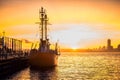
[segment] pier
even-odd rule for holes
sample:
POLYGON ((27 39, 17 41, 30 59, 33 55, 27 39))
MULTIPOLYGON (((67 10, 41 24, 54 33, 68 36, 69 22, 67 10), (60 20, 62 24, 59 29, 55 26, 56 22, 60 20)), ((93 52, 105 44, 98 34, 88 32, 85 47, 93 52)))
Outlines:
POLYGON ((16 39, 3 36, 1 37, 0 38, 0 78, 13 73, 24 68, 29 66, 28 59, 28 53, 30 52, 26 52, 22 50, 22 42, 23 41, 19 40, 16 39))

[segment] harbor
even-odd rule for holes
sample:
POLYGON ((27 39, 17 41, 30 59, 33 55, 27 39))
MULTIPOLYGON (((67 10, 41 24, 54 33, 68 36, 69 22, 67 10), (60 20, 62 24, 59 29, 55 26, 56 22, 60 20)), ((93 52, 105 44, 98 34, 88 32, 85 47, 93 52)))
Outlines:
POLYGON ((27 67, 18 71, 17 72, 12 74, 8 76, 6 76, 5 80, 120 80, 120 62, 120 53, 118 52, 111 53, 111 52, 79 52, 62 52, 62 54, 59 58, 58 66, 54 68, 52 68, 45 70, 36 70, 32 69, 29 67, 27 67))
POLYGON ((120 0, 0 0, 0 80, 120 80, 120 0))
POLYGON ((22 40, 20 40, 13 38, 7 37, 5 36, 5 32, 3 32, 3 34, 0 38, 0 77, 3 77, 8 75, 9 74, 14 73, 29 66, 35 69, 35 68, 40 69, 46 68, 55 67, 58 65, 58 58, 60 55, 58 47, 58 43, 56 41, 55 46, 55 48, 53 49, 49 48, 51 47, 51 42, 50 44, 48 36, 47 32, 48 34, 48 29, 47 27, 48 23, 48 19, 47 14, 44 8, 42 6, 41 9, 39 11, 39 20, 40 18, 39 27, 39 31, 40 29, 39 34, 40 32, 39 36, 40 40, 39 38, 39 45, 38 49, 34 48, 32 48, 28 51, 24 51, 22 47, 22 40))
POLYGON ((22 42, 23 41, 12 38, 6 37, 3 35, 2 37, 1 35, 0 42, 0 78, 3 77, 7 76, 8 75, 16 72, 24 68, 29 66, 28 59, 28 52, 24 52, 22 49, 22 42))

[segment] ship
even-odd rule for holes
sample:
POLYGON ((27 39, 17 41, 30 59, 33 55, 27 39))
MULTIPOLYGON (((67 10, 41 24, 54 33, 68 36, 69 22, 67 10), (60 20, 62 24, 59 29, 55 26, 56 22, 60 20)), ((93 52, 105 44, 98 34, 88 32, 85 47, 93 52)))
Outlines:
POLYGON ((56 42, 54 46, 55 46, 54 49, 51 49, 50 47, 51 45, 49 41, 48 35, 47 32, 48 34, 48 29, 47 27, 49 23, 48 22, 48 18, 46 12, 46 11, 42 6, 41 9, 39 11, 39 16, 40 22, 36 22, 39 24, 39 29, 40 33, 39 38, 39 45, 38 49, 34 49, 34 48, 30 50, 29 62, 31 66, 31 67, 38 68, 50 67, 54 67, 57 66, 58 62, 58 58, 60 54, 59 50, 58 49, 58 42, 56 42))

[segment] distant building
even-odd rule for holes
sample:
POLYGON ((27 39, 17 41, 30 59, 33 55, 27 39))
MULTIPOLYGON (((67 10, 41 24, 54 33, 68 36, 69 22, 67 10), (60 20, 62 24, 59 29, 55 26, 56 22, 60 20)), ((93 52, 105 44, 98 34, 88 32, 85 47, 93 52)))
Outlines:
POLYGON ((104 46, 103 45, 102 50, 105 50, 107 48, 104 46))
POLYGON ((111 40, 109 38, 107 41, 107 50, 113 50, 113 46, 111 46, 111 40))
POLYGON ((120 43, 117 47, 118 50, 120 50, 120 43))

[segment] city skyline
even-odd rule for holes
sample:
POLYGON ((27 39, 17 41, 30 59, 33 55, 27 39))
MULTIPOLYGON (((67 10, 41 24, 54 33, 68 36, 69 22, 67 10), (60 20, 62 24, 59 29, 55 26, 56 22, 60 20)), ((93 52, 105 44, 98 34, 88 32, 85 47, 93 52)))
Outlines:
POLYGON ((113 42, 113 46, 117 47, 117 46, 120 42, 120 36, 120 25, 120 4, 119 6, 120 1, 116 0, 94 0, 96 1, 90 0, 74 0, 76 1, 70 0, 59 0, 61 1, 55 0, 30 0, 32 1, 26 0, 27 1, 19 0, 1 0, 0 3, 0 18, 1 16, 0 23, 0 30, 1 36, 3 31, 7 32, 6 33, 6 36, 8 36, 24 40, 27 40, 33 42, 38 40, 38 25, 34 23, 38 21, 39 21, 39 16, 38 12, 41 7, 42 6, 46 8, 48 13, 49 21, 52 25, 49 25, 49 37, 51 41, 51 42, 55 42, 58 40, 61 47, 62 48, 74 48, 72 49, 79 48, 95 48, 99 45, 101 46, 105 46, 106 44, 106 39, 110 38, 113 42))

